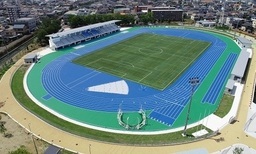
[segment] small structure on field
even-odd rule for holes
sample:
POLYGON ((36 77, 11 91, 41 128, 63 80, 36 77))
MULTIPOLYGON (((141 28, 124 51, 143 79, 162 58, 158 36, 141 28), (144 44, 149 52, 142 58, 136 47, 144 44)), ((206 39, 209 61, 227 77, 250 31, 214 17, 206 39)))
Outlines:
POLYGON ((33 53, 28 54, 24 59, 24 62, 27 63, 34 63, 38 61, 38 59, 37 54, 33 53))

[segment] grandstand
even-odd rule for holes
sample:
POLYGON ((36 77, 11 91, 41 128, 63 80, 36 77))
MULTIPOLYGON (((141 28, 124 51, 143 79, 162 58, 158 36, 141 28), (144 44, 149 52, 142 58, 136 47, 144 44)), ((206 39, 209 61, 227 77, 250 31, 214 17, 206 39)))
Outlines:
MULTIPOLYGON (((240 53, 237 61, 231 73, 231 77, 230 78, 238 82, 242 82, 242 77, 243 79, 246 70, 247 64, 249 60, 250 56, 250 54, 251 53, 247 52, 247 48, 243 48, 240 53)), ((245 44, 242 44, 242 46, 245 46, 245 44)))
POLYGON ((77 44, 93 39, 101 37, 112 33, 117 32, 120 30, 118 26, 114 23, 121 21, 119 20, 113 20, 105 22, 89 25, 85 26, 57 33, 48 35, 46 36, 49 37, 49 44, 50 48, 54 49, 54 50, 77 44))

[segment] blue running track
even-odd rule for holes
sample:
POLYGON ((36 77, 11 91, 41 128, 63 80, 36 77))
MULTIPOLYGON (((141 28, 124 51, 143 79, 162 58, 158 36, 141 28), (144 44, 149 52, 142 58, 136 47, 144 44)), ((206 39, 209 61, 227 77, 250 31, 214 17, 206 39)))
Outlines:
POLYGON ((231 53, 228 58, 225 62, 223 66, 219 72, 213 83, 212 82, 211 86, 204 97, 202 102, 204 103, 206 102, 212 104, 214 104, 216 101, 221 90, 222 86, 218 86, 220 85, 224 85, 226 78, 229 74, 231 69, 234 65, 235 62, 237 58, 237 54, 231 53))
MULTIPOLYGON (((170 126, 172 125, 188 103, 191 88, 188 82, 188 79, 193 76, 198 76, 202 82, 204 79, 226 48, 226 44, 218 38, 207 33, 197 31, 181 29, 159 28, 140 28, 126 33, 119 33, 108 38, 94 42, 72 52, 58 58, 49 63, 43 70, 42 75, 42 82, 44 87, 48 93, 44 98, 47 99, 54 97, 63 102, 78 107, 96 111, 115 112, 120 108, 124 111, 137 111, 142 107, 146 110, 152 110, 149 117, 170 126), (95 92, 87 91, 88 87, 123 80, 121 78, 74 64, 72 60, 80 56, 105 47, 112 44, 134 36, 141 33, 154 33, 162 35, 174 36, 206 41, 211 42, 211 46, 171 85, 163 91, 161 91, 135 83, 131 81, 125 80, 129 88, 129 94, 125 95, 95 92)), ((229 74, 224 71, 232 68, 236 55, 231 55, 231 59, 228 58, 227 63, 223 69, 223 73, 220 72, 220 79, 216 78, 216 82, 220 82, 223 84, 213 84, 209 91, 214 90, 214 94, 222 87, 229 74)), ((205 101, 212 103, 216 100, 217 96, 210 93, 205 95, 205 101)))

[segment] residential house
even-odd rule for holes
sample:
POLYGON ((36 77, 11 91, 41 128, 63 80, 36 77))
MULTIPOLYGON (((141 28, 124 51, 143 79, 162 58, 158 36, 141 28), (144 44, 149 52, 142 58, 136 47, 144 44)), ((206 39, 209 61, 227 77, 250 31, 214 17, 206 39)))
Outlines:
POLYGON ((15 29, 17 33, 18 32, 24 34, 33 32, 36 28, 36 20, 33 18, 20 18, 16 20, 14 24, 14 31, 15 29))

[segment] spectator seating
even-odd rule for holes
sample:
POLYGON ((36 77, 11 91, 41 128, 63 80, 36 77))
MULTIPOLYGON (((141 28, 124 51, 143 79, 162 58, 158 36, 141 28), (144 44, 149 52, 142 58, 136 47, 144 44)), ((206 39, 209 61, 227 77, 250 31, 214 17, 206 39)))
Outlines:
POLYGON ((61 36, 53 37, 51 38, 50 36, 50 39, 53 45, 52 46, 56 49, 63 48, 72 45, 80 43, 84 41, 90 40, 93 39, 110 34, 116 32, 117 32, 120 30, 118 26, 114 23, 110 23, 112 24, 107 24, 102 26, 85 29, 77 32, 71 33, 65 32, 68 34, 61 36))

